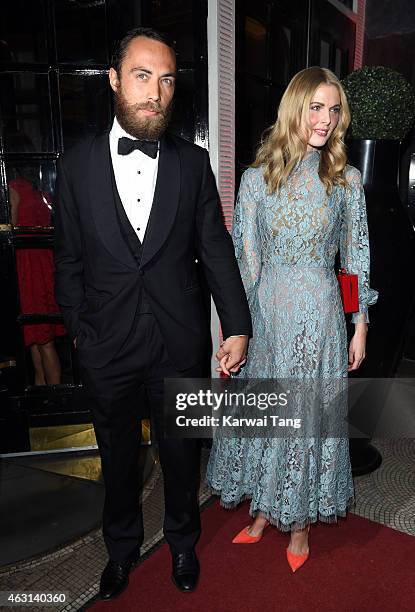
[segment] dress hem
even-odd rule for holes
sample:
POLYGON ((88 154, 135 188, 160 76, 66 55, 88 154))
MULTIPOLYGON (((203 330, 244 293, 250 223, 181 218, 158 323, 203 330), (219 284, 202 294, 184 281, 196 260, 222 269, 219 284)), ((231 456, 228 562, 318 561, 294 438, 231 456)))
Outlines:
MULTIPOLYGON (((249 509, 249 515, 254 518, 261 513, 271 525, 284 532, 289 532, 293 530, 300 530, 305 528, 310 524, 319 522, 327 524, 333 524, 337 523, 339 518, 345 518, 347 513, 354 504, 355 500, 352 496, 347 502, 345 510, 337 510, 336 513, 326 516, 319 512, 315 515, 302 519, 293 521, 288 524, 283 522, 278 518, 273 517, 270 513, 269 509, 259 505, 255 510, 249 509)), ((238 501, 232 502, 225 502, 221 497, 221 492, 210 487, 210 490, 212 494, 220 497, 219 503, 224 509, 229 510, 235 509, 241 503, 248 500, 252 500, 252 494, 245 494, 238 499, 238 501)))

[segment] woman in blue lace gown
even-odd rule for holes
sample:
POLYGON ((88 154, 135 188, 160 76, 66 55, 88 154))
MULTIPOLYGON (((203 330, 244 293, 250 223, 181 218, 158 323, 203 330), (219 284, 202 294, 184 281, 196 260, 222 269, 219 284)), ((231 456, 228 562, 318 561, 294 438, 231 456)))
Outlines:
MULTIPOLYGON (((350 118, 346 97, 336 75, 325 69, 314 67, 302 71, 293 78, 281 101, 277 120, 259 149, 255 163, 243 174, 234 215, 233 238, 237 257, 253 318, 253 336, 250 343, 247 363, 238 376, 244 378, 346 379, 348 371, 357 369, 364 358, 369 306, 377 301, 377 292, 369 288, 369 245, 364 193, 359 171, 348 165, 343 140, 350 118), (353 314, 355 332, 348 350, 345 320, 334 264, 339 249, 342 268, 359 276, 359 311, 353 314)), ((219 436, 214 439, 207 471, 207 481, 213 491, 220 496, 222 505, 230 509, 246 498, 251 498, 250 515, 256 519, 234 539, 238 543, 258 542, 267 523, 292 534, 286 555, 293 572, 308 558, 308 534, 310 525, 318 520, 329 523, 346 514, 354 495, 347 437, 228 438, 219 436)), ((226 355, 219 364, 226 370, 226 355)))

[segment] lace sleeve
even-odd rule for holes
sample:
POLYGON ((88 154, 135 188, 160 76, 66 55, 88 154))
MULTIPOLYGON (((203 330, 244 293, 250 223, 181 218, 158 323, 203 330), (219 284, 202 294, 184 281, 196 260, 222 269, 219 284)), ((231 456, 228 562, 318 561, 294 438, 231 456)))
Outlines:
POLYGON ((237 260, 250 307, 252 304, 261 270, 261 245, 257 215, 257 203, 258 195, 255 191, 252 174, 253 170, 247 170, 242 177, 233 217, 232 236, 237 260))
POLYGON ((369 241, 364 191, 360 171, 350 166, 346 174, 349 185, 345 190, 345 199, 344 214, 341 232, 340 251, 341 267, 346 269, 348 273, 358 274, 359 308, 359 312, 353 313, 352 323, 369 322, 368 307, 376 303, 378 298, 378 292, 370 288, 369 283, 370 260, 369 241))

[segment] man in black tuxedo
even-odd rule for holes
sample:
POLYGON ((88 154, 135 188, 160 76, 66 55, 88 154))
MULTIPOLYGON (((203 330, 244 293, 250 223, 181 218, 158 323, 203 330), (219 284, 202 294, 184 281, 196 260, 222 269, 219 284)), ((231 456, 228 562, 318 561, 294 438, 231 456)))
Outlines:
MULTIPOLYGON (((214 179, 206 150, 165 132, 170 116, 176 76, 175 54, 164 37, 153 30, 140 28, 125 35, 113 58, 108 80, 114 93, 115 119, 110 132, 85 139, 59 159, 56 222, 56 294, 68 331, 77 346, 83 384, 89 397, 101 459, 106 491, 103 519, 103 534, 110 558, 101 577, 100 594, 105 600, 117 596, 128 584, 128 573, 138 557, 143 538, 142 514, 139 508, 138 461, 140 434, 140 404, 137 392, 145 390, 156 432, 162 428, 163 380, 170 377, 204 377, 210 342, 209 319, 199 280, 197 265, 201 266, 220 318, 225 341, 216 356, 223 371, 237 371, 245 358, 252 323, 230 236, 224 227, 214 179)), ((190 439, 170 439, 159 437, 158 442, 165 489, 164 533, 172 554, 174 584, 183 591, 192 591, 197 584, 199 565, 194 548, 200 533, 198 498, 199 460, 197 440, 190 439)))

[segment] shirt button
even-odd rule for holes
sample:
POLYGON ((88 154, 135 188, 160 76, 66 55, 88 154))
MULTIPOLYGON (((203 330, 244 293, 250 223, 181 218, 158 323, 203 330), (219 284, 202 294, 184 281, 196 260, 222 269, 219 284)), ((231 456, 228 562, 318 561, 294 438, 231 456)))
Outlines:
POLYGON ((140 229, 141 228, 137 227, 137 231, 140 231, 140 229))
POLYGON ((141 171, 139 170, 138 169, 137 174, 141 174, 141 171))
POLYGON ((140 198, 137 198, 137 202, 140 202, 141 201, 140 198))

